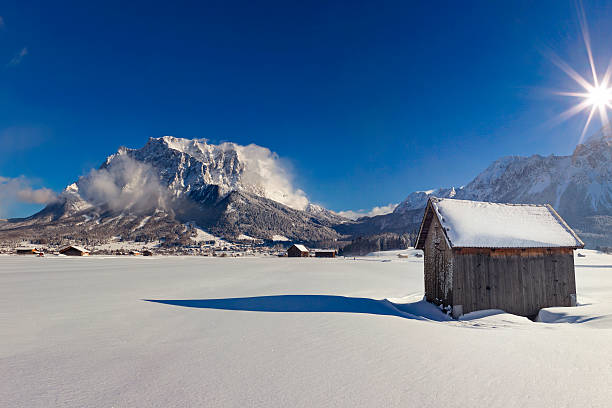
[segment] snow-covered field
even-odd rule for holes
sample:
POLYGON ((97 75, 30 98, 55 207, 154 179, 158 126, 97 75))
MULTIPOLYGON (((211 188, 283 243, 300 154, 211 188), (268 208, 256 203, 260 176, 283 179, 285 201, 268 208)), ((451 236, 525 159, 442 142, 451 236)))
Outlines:
POLYGON ((120 258, 0 257, 0 405, 4 407, 211 407, 223 406, 294 407, 336 406, 345 407, 524 407, 612 407, 612 256, 582 250, 588 257, 575 259, 579 307, 549 309, 541 314, 544 323, 489 310, 453 322, 434 307, 421 301, 423 290, 422 258, 397 258, 397 252, 355 259, 207 258, 185 257, 120 258))

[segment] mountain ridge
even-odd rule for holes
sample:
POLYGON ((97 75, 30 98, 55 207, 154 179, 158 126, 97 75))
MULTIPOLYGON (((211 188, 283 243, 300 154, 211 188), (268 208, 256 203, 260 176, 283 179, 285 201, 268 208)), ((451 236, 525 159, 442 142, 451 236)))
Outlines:
POLYGON ((428 197, 432 196, 480 201, 541 204, 551 204, 581 236, 590 247, 601 246, 612 246, 612 236, 607 232, 612 223, 612 137, 606 133, 599 137, 590 139, 576 147, 571 155, 563 156, 552 155, 506 156, 497 159, 465 186, 457 187, 447 187, 410 193, 396 208, 393 213, 362 220, 357 225, 346 228, 344 232, 359 231, 363 233, 378 233, 383 225, 393 224, 395 232, 415 233, 428 197))
POLYGON ((179 241, 191 232, 184 225, 193 224, 223 238, 236 239, 242 235, 272 241, 276 235, 300 242, 330 242, 386 233, 406 234, 415 239, 427 199, 431 196, 494 202, 551 204, 579 234, 589 247, 612 246, 612 237, 608 232, 612 226, 612 137, 604 134, 576 146, 572 154, 565 156, 504 156, 494 161, 465 186, 441 188, 410 193, 390 214, 365 217, 352 221, 309 201, 304 192, 293 187, 288 172, 279 164, 278 157, 267 149, 256 145, 240 146, 233 143, 209 144, 206 139, 152 138, 140 149, 120 148, 106 159, 101 166, 65 188, 56 201, 31 217, 0 222, 0 239, 39 235, 50 237, 55 235, 74 240, 103 240, 118 236, 123 239, 150 240, 160 236, 169 241, 179 241))

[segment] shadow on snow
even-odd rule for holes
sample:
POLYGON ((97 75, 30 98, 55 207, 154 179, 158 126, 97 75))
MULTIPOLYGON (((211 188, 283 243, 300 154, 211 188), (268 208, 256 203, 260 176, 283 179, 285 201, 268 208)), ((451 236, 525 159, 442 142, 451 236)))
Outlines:
MULTIPOLYGON (((263 312, 324 313, 349 313, 394 316, 408 319, 440 322, 454 320, 434 305, 423 300, 409 303, 394 303, 386 299, 379 300, 367 298, 348 297, 333 295, 273 295, 265 296, 234 298, 169 300, 159 299, 141 299, 145 301, 183 307, 206 309, 263 312)), ((557 311, 542 309, 535 320, 542 323, 583 323, 599 319, 603 316, 583 316, 557 311)), ((459 320, 475 320, 489 316, 504 314, 503 310, 492 309, 469 313, 459 320)))
POLYGON ((539 313, 537 317, 536 321, 543 323, 570 323, 574 324, 577 323, 579 324, 601 319, 607 316, 591 316, 573 315, 569 313, 557 311, 542 309, 539 313))
POLYGON ((168 300, 142 299, 146 301, 184 307, 210 309, 267 312, 291 312, 324 313, 330 312, 366 314, 395 316, 409 319, 439 321, 448 321, 453 320, 435 306, 423 300, 404 304, 393 303, 386 299, 378 300, 367 298, 348 297, 331 295, 274 295, 264 296, 235 298, 168 300))

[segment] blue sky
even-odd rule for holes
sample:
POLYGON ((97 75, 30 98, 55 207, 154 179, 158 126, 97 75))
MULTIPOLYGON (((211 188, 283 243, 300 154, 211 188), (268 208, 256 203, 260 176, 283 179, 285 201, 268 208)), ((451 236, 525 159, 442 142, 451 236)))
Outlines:
MULTIPOLYGON (((0 10, 0 177, 27 180, 32 186, 60 190, 122 146, 141 147, 149 137, 169 135, 266 146, 293 164, 297 186, 305 190, 311 200, 334 210, 358 209, 399 202, 411 191, 467 183, 497 157, 508 155, 571 154, 586 118, 584 114, 555 127, 546 123, 571 106, 572 100, 552 94, 557 90, 577 90, 577 85, 552 63, 546 53, 552 50, 585 76, 589 71, 574 3, 552 1, 476 2, 286 2, 203 2, 78 2, 3 1, 0 10)), ((585 3, 597 65, 602 72, 611 55, 608 40, 612 32, 612 8, 604 2, 585 3)), ((27 216, 40 205, 17 203, 4 206, 4 216, 27 216)))

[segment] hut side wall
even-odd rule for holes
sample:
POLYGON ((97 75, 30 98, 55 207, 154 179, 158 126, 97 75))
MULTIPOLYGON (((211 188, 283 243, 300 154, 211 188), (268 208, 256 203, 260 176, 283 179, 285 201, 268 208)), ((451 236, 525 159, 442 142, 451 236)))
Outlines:
POLYGON ((453 286, 454 305, 460 305, 463 313, 486 309, 502 309, 510 313, 525 316, 535 316, 541 308, 556 306, 571 306, 575 298, 576 291, 573 250, 565 248, 503 249, 476 249, 465 248, 453 250, 454 261, 453 286))
POLYGON ((438 304, 449 305, 453 305, 453 255, 452 251, 448 246, 441 225, 436 217, 433 217, 429 229, 424 245, 424 262, 425 292, 426 300, 438 304))
POLYGON ((84 252, 82 252, 74 248, 70 248, 60 253, 62 253, 67 256, 88 256, 89 254, 90 253, 84 252))
POLYGON ((308 252, 303 252, 294 246, 291 246, 287 251, 288 257, 308 257, 308 252))

